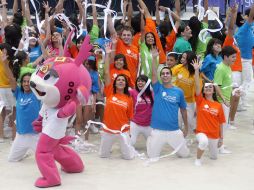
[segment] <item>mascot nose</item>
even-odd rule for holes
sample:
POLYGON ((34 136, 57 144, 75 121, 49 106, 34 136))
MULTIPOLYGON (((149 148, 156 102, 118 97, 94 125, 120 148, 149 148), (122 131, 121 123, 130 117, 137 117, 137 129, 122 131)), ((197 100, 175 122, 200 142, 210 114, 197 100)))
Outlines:
POLYGON ((37 87, 36 86, 36 84, 32 81, 30 81, 30 86, 33 88, 37 87))

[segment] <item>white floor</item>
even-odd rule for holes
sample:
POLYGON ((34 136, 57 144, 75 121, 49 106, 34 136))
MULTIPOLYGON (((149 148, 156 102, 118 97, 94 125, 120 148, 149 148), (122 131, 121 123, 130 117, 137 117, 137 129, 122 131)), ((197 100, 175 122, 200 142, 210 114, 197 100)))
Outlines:
MULTIPOLYGON (((205 153, 202 167, 198 167, 194 166, 196 150, 196 144, 191 145, 191 157, 186 159, 181 159, 174 156, 162 159, 155 163, 145 166, 145 161, 138 158, 132 161, 128 161, 120 159, 119 146, 114 146, 111 159, 103 159, 99 158, 96 152, 83 154, 80 154, 85 164, 86 169, 83 173, 77 174, 67 174, 61 171, 62 185, 51 189, 76 190, 140 190, 144 189, 149 190, 166 190, 170 189, 185 190, 204 190, 216 189, 221 190, 254 190, 254 135, 250 134, 253 128, 254 110, 254 106, 243 112, 238 112, 236 122, 239 129, 235 130, 229 130, 224 143, 234 152, 230 155, 219 155, 218 161, 210 160, 205 153)), ((33 185, 35 180, 40 176, 33 155, 18 163, 8 163, 6 159, 10 148, 10 139, 0 145, 0 190, 25 190, 36 189, 33 185)), ((137 148, 139 152, 145 152, 145 144, 142 136, 138 142, 137 148)), ((91 140, 94 144, 99 145, 99 134, 91 136, 91 140)), ((249 99, 251 105, 254 105, 254 89, 253 87, 249 99)), ((162 154, 167 154, 173 150, 166 146, 162 154)))

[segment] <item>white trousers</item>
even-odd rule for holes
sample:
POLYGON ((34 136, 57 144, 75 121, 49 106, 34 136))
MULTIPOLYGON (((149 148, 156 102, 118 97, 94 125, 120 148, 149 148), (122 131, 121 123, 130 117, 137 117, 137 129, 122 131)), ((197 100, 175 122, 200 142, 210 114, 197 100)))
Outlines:
POLYGON ((223 136, 225 139, 225 134, 228 127, 229 117, 230 109, 231 108, 222 103, 222 105, 223 109, 226 122, 223 124, 223 136))
POLYGON ((16 162, 22 160, 29 149, 33 150, 35 152, 37 144, 39 138, 39 134, 20 134, 16 133, 16 136, 13 143, 8 157, 8 161, 12 162, 16 162))
POLYGON ((217 159, 218 151, 218 143, 219 139, 212 139, 208 138, 206 134, 202 133, 198 133, 196 136, 198 143, 198 148, 201 150, 205 150, 209 145, 210 158, 213 159, 217 159))
POLYGON ((146 126, 144 127, 137 124, 133 122, 130 122, 130 127, 131 143, 133 145, 135 145, 138 135, 141 133, 146 139, 150 136, 152 129, 150 126, 146 126))
POLYGON ((135 150, 133 146, 131 145, 130 141, 130 137, 128 133, 129 132, 127 132, 120 134, 114 134, 108 133, 103 131, 102 133, 101 131, 101 143, 100 147, 99 154, 101 158, 106 158, 110 157, 111 150, 114 142, 117 140, 120 142, 120 147, 122 155, 122 158, 128 160, 133 159, 135 156, 135 150))
POLYGON ((147 142, 147 153, 149 157, 150 158, 154 158, 159 157, 162 149, 165 144, 169 144, 173 149, 179 148, 178 147, 182 144, 181 148, 179 150, 176 154, 180 157, 188 157, 190 152, 186 145, 185 140, 183 134, 181 130, 169 131, 165 131, 161 130, 153 129, 151 133, 151 136, 148 137, 147 142))
POLYGON ((252 59, 242 59, 242 74, 243 84, 244 96, 242 97, 242 101, 244 105, 247 103, 246 96, 247 95, 249 91, 250 85, 253 79, 253 72, 252 63, 252 59))
MULTIPOLYGON (((196 116, 195 118, 196 104, 194 103, 187 103, 187 108, 186 106, 187 114, 188 128, 189 133, 195 129, 196 129, 196 116)), ((179 122, 178 123, 180 128, 183 128, 184 125, 181 112, 180 111, 179 109, 178 120, 179 122)))

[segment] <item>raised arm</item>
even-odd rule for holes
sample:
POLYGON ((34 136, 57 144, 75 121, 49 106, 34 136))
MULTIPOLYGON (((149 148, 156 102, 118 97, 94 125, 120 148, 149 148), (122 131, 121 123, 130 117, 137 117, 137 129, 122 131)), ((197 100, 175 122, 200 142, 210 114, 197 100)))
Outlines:
POLYGON ((131 26, 131 24, 133 12, 132 0, 128 0, 128 8, 127 15, 128 19, 126 23, 127 26, 131 26))
POLYGON ((64 8, 63 6, 64 0, 59 0, 55 8, 55 12, 56 14, 61 13, 63 12, 64 8))
MULTIPOLYGON (((204 5, 205 13, 208 9, 208 0, 204 0, 204 5)), ((203 22, 208 23, 208 14, 207 16, 203 18, 203 22)))
POLYGON ((27 22, 27 24, 28 26, 32 26, 33 24, 33 23, 31 19, 30 8, 29 1, 27 0, 21 0, 27 3, 24 4, 26 5, 25 8, 24 16, 27 22))
POLYGON ((8 22, 7 15, 7 7, 6 9, 7 4, 6 0, 3 0, 1 1, 2 5, 2 10, 1 15, 2 13, 2 18, 3 28, 5 28, 5 26, 6 26, 8 22))
POLYGON ((251 23, 253 22, 254 12, 254 5, 252 5, 248 19, 248 22, 251 23))
POLYGON ((237 15, 238 5, 236 5, 232 7, 230 11, 230 20, 228 28, 228 35, 232 37, 233 37, 234 33, 234 27, 237 15))
POLYGON ((110 72, 110 60, 111 46, 110 48, 111 44, 112 43, 106 43, 105 46, 106 55, 105 58, 104 73, 105 86, 106 86, 110 85, 111 81, 110 72))
MULTIPOLYGON (((97 25, 98 27, 97 13, 97 11, 96 6, 93 5, 92 8, 93 21, 93 25, 97 25)), ((92 0, 92 4, 95 4, 96 4, 96 0, 92 0)))
POLYGON ((158 70, 157 65, 157 59, 159 55, 159 53, 156 47, 152 47, 151 49, 152 61, 152 83, 154 84, 158 81, 157 70, 158 70))
POLYGON ((48 1, 46 4, 44 1, 43 6, 45 9, 45 18, 46 32, 46 36, 43 42, 44 47, 46 47, 48 43, 49 39, 50 41, 51 33, 51 29, 49 19, 49 13, 48 15, 50 8, 48 4, 48 1))
POLYGON ((194 76, 195 82, 196 96, 199 96, 201 92, 200 82, 199 77, 199 70, 201 66, 201 65, 198 60, 193 60, 192 62, 192 66, 193 66, 195 70, 195 74, 194 76))
POLYGON ((117 35, 117 33, 115 29, 113 24, 111 15, 110 14, 107 16, 108 22, 107 23, 109 31, 110 31, 110 35, 113 36, 113 35, 117 35))
MULTIPOLYGON (((14 0, 13 3, 13 14, 17 13, 18 9, 18 0, 14 0)), ((3 4, 3 1, 2 2, 3 4)))
POLYGON ((141 34, 141 38, 140 39, 142 44, 145 40, 145 25, 144 14, 144 10, 139 7, 141 6, 138 6, 139 9, 141 14, 139 15, 141 15, 140 20, 141 18, 140 26, 141 34))
POLYGON ((144 11, 145 18, 151 17, 151 15, 146 5, 143 1, 144 0, 137 0, 141 9, 145 10, 144 11))
POLYGON ((156 24, 157 26, 160 25, 160 20, 159 7, 159 0, 156 0, 155 3, 156 11, 155 12, 156 20, 156 24))

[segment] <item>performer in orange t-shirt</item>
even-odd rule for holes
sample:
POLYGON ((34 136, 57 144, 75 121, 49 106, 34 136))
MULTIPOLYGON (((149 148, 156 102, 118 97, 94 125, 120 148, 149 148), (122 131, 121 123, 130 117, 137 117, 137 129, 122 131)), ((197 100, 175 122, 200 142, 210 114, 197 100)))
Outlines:
POLYGON ((104 120, 103 122, 106 126, 103 131, 101 135, 101 143, 99 153, 101 158, 106 158, 110 156, 111 149, 113 144, 115 140, 120 140, 120 146, 123 159, 133 159, 134 157, 135 149, 131 146, 130 142, 130 138, 128 133, 130 120, 133 115, 133 102, 131 97, 129 94, 128 87, 127 78, 124 74, 117 75, 113 83, 113 93, 111 87, 110 89, 111 79, 109 66, 110 58, 110 54, 112 51, 110 47, 110 44, 106 44, 105 47, 106 52, 105 63, 105 87, 104 91, 106 98, 106 102, 104 116, 104 120))
POLYGON ((201 88, 199 78, 199 74, 200 64, 197 60, 193 61, 193 66, 195 70, 195 77, 196 95, 197 117, 197 121, 196 136, 198 143, 197 157, 195 161, 195 166, 201 166, 201 158, 207 146, 209 146, 210 156, 211 159, 217 159, 218 147, 218 143, 222 143, 223 135, 222 124, 225 123, 225 118, 222 106, 219 102, 217 102, 215 87, 212 83, 205 83, 205 84, 201 93, 201 88))

